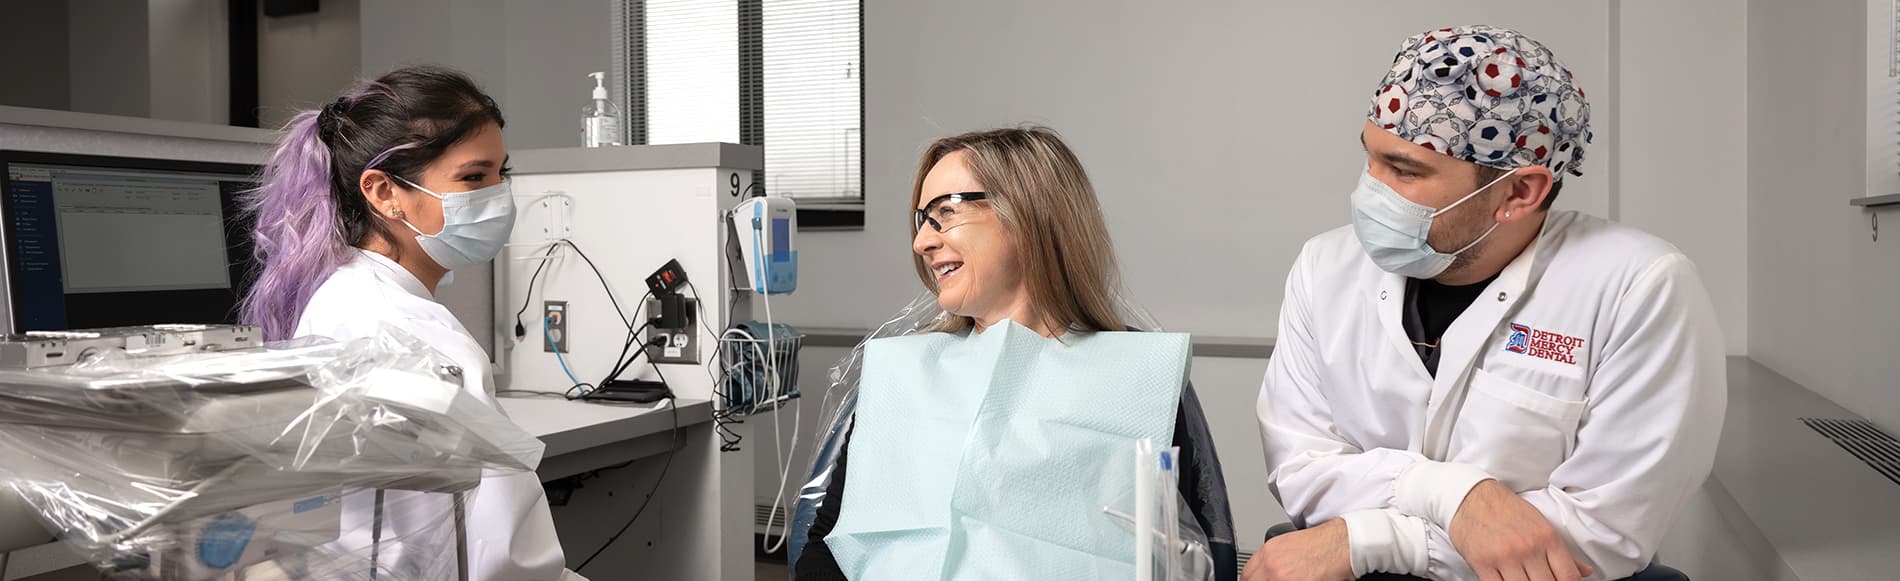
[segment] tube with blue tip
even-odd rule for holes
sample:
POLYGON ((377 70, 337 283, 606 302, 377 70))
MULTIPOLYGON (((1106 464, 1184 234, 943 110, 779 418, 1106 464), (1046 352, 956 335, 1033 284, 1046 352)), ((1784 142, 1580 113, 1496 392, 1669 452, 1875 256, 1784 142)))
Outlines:
POLYGON ((1162 513, 1161 522, 1165 524, 1166 541, 1161 559, 1162 571, 1171 577, 1176 568, 1174 561, 1178 554, 1173 548, 1180 545, 1179 516, 1179 506, 1175 501, 1174 494, 1178 489, 1178 466, 1175 460, 1179 452, 1179 447, 1170 447, 1159 452, 1158 488, 1165 493, 1152 501, 1160 505, 1162 513))

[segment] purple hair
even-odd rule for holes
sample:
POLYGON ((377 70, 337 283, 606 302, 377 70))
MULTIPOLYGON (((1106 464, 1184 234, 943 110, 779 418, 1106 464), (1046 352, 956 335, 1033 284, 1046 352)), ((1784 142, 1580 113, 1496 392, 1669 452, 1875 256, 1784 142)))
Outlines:
POLYGON ((421 65, 399 69, 373 81, 361 83, 324 108, 300 112, 284 126, 284 135, 263 170, 258 187, 243 195, 243 209, 254 221, 255 277, 238 307, 242 321, 261 327, 267 342, 291 338, 310 299, 331 274, 355 257, 356 250, 374 236, 394 243, 392 234, 357 187, 362 173, 373 168, 414 182, 423 168, 442 154, 447 148, 488 123, 504 124, 495 102, 458 71, 421 65))
POLYGON ((319 285, 355 253, 340 227, 337 197, 331 185, 331 153, 319 136, 318 110, 300 112, 286 126, 286 134, 264 168, 258 189, 245 197, 245 211, 257 218, 253 238, 257 262, 261 265, 257 277, 239 307, 244 321, 261 327, 267 341, 288 339, 296 328, 302 312, 319 285))

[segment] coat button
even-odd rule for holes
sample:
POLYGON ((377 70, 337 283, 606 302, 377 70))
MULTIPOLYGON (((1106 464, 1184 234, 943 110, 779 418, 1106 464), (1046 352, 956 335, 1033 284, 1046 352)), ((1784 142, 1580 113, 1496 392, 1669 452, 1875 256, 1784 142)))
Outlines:
POLYGON ((1500 302, 1505 302, 1507 299, 1507 292, 1499 292, 1497 299, 1500 302))
POLYGON ((1389 291, 1382 290, 1380 294, 1380 300, 1384 301, 1388 298, 1389 291))

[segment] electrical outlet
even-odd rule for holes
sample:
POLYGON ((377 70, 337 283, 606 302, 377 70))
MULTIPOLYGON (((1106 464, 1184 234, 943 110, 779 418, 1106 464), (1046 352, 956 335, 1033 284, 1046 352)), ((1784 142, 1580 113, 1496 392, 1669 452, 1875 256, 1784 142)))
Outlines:
POLYGON ((569 353, 566 323, 568 318, 567 305, 566 301, 544 301, 543 320, 547 330, 543 333, 544 351, 549 352, 569 353))
MULTIPOLYGON (((675 328, 662 328, 655 326, 648 331, 647 338, 666 338, 665 342, 658 345, 648 345, 646 356, 655 363, 666 364, 700 364, 698 357, 698 319, 697 304, 694 299, 681 297, 684 307, 683 326, 675 328)), ((663 307, 661 299, 655 298, 649 301, 646 312, 652 314, 658 321, 658 315, 663 307)))

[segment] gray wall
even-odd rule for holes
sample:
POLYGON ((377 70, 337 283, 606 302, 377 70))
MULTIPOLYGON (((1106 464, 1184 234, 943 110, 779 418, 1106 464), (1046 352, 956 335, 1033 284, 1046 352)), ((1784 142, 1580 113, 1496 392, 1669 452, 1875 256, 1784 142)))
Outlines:
POLYGON ((63 4, 51 2, 0 2, 0 70, 6 70, 7 82, 0 83, 0 105, 66 110, 70 107, 69 44, 68 8, 63 4))
POLYGON ((145 54, 150 72, 150 114, 151 118, 224 125, 229 121, 229 88, 228 13, 226 0, 149 0, 148 43, 145 54))
POLYGON ((611 20, 615 3, 609 0, 565 0, 533 3, 509 2, 506 9, 508 49, 505 60, 507 70, 506 97, 510 146, 518 148, 571 147, 581 145, 581 109, 589 102, 593 85, 587 73, 610 70, 612 58, 611 20))
POLYGON ((73 0, 67 3, 71 32, 68 38, 70 82, 70 111, 141 117, 150 115, 150 67, 145 55, 149 45, 148 6, 147 1, 97 0, 73 0))
POLYGON ((1697 95, 1733 95, 1742 92, 1740 12, 1720 10, 1722 2, 1525 4, 1504 6, 1472 1, 1423 5, 1362 2, 1263 4, 1238 1, 1200 3, 1194 11, 1150 3, 980 1, 952 4, 898 1, 866 4, 867 228, 861 232, 814 233, 802 237, 802 291, 784 301, 804 325, 866 326, 920 290, 910 271, 903 206, 918 150, 931 139, 950 133, 1027 121, 1047 124, 1062 132, 1089 167, 1116 240, 1131 297, 1172 329, 1215 335, 1271 337, 1286 269, 1305 238, 1347 222, 1345 195, 1363 159, 1354 138, 1368 92, 1403 37, 1433 26, 1483 21, 1522 29, 1556 48, 1590 94, 1597 137, 1584 176, 1571 182, 1557 205, 1621 220, 1654 231, 1684 248, 1708 276, 1732 354, 1747 350, 1744 180, 1734 162, 1744 156, 1742 101, 1713 99, 1682 107, 1697 95), (1671 65, 1686 55, 1723 58, 1706 71, 1671 65), (989 41, 972 45, 953 38, 972 28, 996 30, 989 41), (1732 30, 1704 26, 1694 7, 1705 5, 1732 30), (1673 33, 1669 26, 1694 26, 1697 35, 1673 33), (1633 66, 1612 74, 1612 56, 1633 66), (1362 15, 1375 8, 1383 17, 1368 22, 1362 15))
POLYGON ((6 71, 6 83, 0 83, 0 105, 128 116, 223 125, 228 121, 228 47, 225 0, 79 0, 72 2, 0 2, 0 67, 6 71))
POLYGON ((277 129, 299 110, 315 108, 326 103, 354 82, 358 76, 361 45, 359 29, 360 0, 324 0, 316 13, 270 18, 259 15, 258 43, 260 67, 259 76, 260 127, 277 129))
POLYGON ((492 92, 498 86, 505 86, 505 56, 508 44, 504 26, 505 4, 499 0, 418 0, 407 2, 372 2, 361 8, 361 71, 364 76, 373 77, 403 64, 439 64, 457 68, 470 75, 492 92))
MULTIPOLYGON (((1748 171, 1742 165, 1750 141, 1746 92, 1748 79, 1746 11, 1737 9, 1732 0, 1678 0, 1667 2, 1619 1, 1616 35, 1615 92, 1618 155, 1607 165, 1596 165, 1597 173, 1613 167, 1617 205, 1610 217, 1673 242, 1694 260, 1714 302, 1730 354, 1749 353, 1748 171)), ((1589 88, 1588 96, 1610 95, 1589 88)))
MULTIPOLYGON (((968 130, 1027 122, 1044 123, 1060 131, 1088 167, 1116 241, 1131 299, 1145 306, 1168 328, 1212 335, 1271 337, 1287 269, 1304 239, 1347 222, 1347 194, 1364 160, 1356 139, 1369 95, 1403 38, 1429 28, 1465 22, 1490 22, 1524 29, 1557 47, 1586 86, 1603 87, 1608 76, 1607 9, 1601 4, 1389 3, 1270 3, 1233 0, 1197 3, 1193 10, 1166 3, 980 0, 960 3, 902 1, 865 4, 867 227, 864 231, 802 235, 801 291, 784 302, 804 325, 868 325, 921 290, 911 273, 904 207, 918 152, 933 138, 968 130), (964 41, 969 30, 990 30, 981 44, 964 41), (1364 18, 1375 4, 1382 17, 1364 18)), ((1600 162, 1566 191, 1559 205, 1605 213, 1612 183, 1600 162)), ((1603 125, 1591 156, 1598 161, 1612 156, 1614 125, 1603 125)), ((1615 111, 1613 98, 1592 104, 1601 116, 1615 111)))
POLYGON ((1900 357, 1895 356, 1900 334, 1900 240, 1900 212, 1882 211, 1888 232, 1877 242, 1870 239, 1869 214, 1845 203, 1863 192, 1865 163, 1862 147, 1868 126, 1862 97, 1865 85, 1864 6, 1859 2, 1790 3, 1773 0, 1749 1, 1748 102, 1749 266, 1751 356, 1766 366, 1900 434, 1900 357))
POLYGON ((441 64, 467 72, 497 100, 508 120, 507 139, 511 149, 570 147, 579 145, 580 111, 589 98, 592 85, 586 73, 608 70, 612 60, 611 17, 614 4, 609 0, 558 0, 539 2, 502 2, 498 0, 425 0, 410 2, 376 2, 363 5, 361 71, 369 77, 404 64, 441 64))

